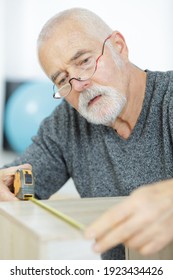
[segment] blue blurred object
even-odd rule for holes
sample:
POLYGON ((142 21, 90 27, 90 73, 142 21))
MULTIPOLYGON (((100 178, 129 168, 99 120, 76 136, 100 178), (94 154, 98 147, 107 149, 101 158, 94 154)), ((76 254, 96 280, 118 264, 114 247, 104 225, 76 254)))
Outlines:
POLYGON ((42 120, 50 114, 62 101, 53 99, 52 95, 52 84, 48 82, 42 81, 38 82, 28 82, 23 84, 16 89, 11 95, 8 100, 5 108, 4 129, 5 134, 8 141, 12 149, 18 153, 23 152, 31 143, 31 137, 36 134, 40 124, 42 120))

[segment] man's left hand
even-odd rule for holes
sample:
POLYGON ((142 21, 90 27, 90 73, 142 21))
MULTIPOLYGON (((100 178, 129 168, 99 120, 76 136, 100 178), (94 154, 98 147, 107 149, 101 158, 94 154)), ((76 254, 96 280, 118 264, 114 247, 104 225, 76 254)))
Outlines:
POLYGON ((85 234, 86 238, 95 239, 94 251, 101 253, 121 243, 128 247, 136 250, 143 255, 153 254, 159 251, 167 245, 173 238, 173 179, 145 186, 143 186, 132 192, 130 196, 126 198, 120 203, 110 209, 106 212, 86 229, 85 234))

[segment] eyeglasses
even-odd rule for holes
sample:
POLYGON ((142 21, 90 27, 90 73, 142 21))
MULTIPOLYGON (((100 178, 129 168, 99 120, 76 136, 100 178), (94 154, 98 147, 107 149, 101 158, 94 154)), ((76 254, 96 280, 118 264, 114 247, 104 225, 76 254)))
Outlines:
POLYGON ((57 78, 57 85, 54 84, 53 87, 53 98, 58 99, 68 96, 72 90, 72 80, 83 81, 85 81, 91 79, 95 73, 98 67, 98 63, 99 59, 103 56, 104 52, 104 48, 107 41, 107 40, 111 38, 112 34, 111 34, 104 40, 101 53, 96 60, 92 56, 84 58, 80 64, 79 71, 80 75, 76 78, 74 77, 68 80, 68 75, 66 75, 57 78))

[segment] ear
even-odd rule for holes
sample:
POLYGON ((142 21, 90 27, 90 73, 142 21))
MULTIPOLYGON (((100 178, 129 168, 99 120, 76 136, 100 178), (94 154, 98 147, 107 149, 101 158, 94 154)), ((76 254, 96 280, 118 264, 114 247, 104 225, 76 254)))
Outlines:
POLYGON ((112 34, 111 38, 111 42, 112 44, 115 48, 118 53, 123 56, 127 58, 128 56, 128 48, 126 44, 125 40, 123 36, 120 32, 116 31, 115 30, 112 34))

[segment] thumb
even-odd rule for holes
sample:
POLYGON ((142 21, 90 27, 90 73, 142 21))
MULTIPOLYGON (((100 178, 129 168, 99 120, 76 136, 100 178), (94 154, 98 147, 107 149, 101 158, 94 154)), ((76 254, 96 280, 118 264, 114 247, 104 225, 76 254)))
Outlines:
POLYGON ((27 169, 32 170, 32 166, 30 164, 26 163, 27 164, 17 165, 19 166, 14 166, 0 170, 1 177, 6 176, 10 176, 15 174, 18 169, 27 169))

